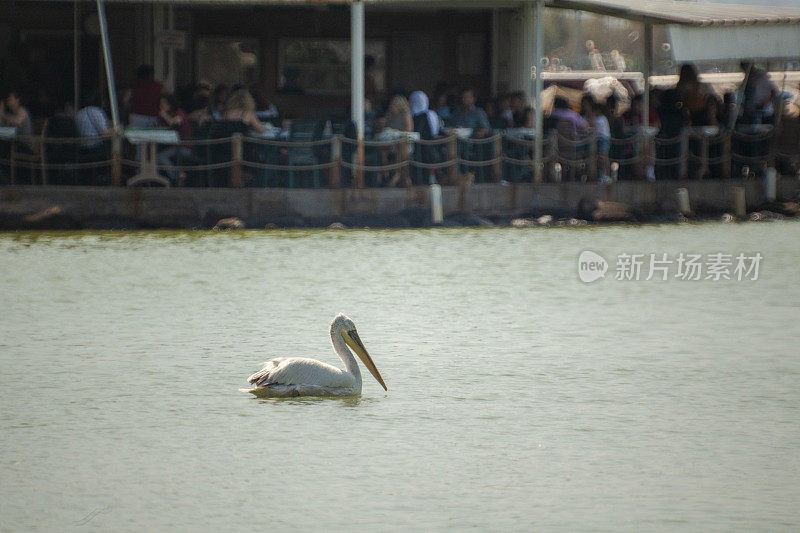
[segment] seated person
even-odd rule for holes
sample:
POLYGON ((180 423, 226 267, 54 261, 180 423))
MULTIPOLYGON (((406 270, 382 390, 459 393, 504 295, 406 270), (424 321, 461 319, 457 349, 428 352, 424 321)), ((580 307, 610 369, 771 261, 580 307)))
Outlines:
POLYGON ((386 127, 404 132, 409 132, 413 130, 413 122, 410 110, 410 106, 408 101, 403 95, 395 95, 390 102, 386 119, 386 127))
POLYGON ((222 116, 222 120, 231 121, 240 121, 257 133, 262 134, 266 131, 264 126, 258 119, 255 114, 255 102, 253 98, 246 89, 241 89, 232 93, 227 102, 222 116))
POLYGON ((585 133, 588 127, 587 121, 576 112, 570 108, 567 100, 562 97, 556 97, 554 101, 554 108, 550 116, 558 119, 559 128, 571 135, 573 139, 578 138, 581 134, 585 133))
POLYGON ((472 129, 474 138, 479 138, 485 137, 489 134, 491 127, 489 120, 484 110, 475 105, 476 99, 474 91, 469 88, 464 88, 461 93, 461 105, 455 112, 452 117, 451 123, 453 127, 460 127, 472 129))
MULTIPOLYGON (((175 97, 169 93, 163 93, 159 101, 159 116, 164 125, 177 131, 179 139, 183 141, 191 139, 191 128, 188 117, 179 106, 175 97)), ((173 184, 178 184, 185 180, 185 173, 174 168, 194 159, 192 153, 187 147, 179 145, 172 145, 161 150, 158 155, 158 163, 173 184)))
POLYGON ((99 105, 99 96, 96 90, 92 90, 84 99, 84 107, 79 110, 75 116, 75 122, 79 135, 87 140, 82 141, 81 146, 87 152, 95 153, 99 156, 105 156, 103 148, 103 139, 98 138, 112 133, 112 126, 105 111, 99 105))
POLYGON ((4 127, 13 127, 17 128, 17 134, 23 136, 29 136, 33 135, 33 131, 32 122, 28 110, 22 106, 18 91, 13 90, 6 93, 4 100, 0 104, 0 121, 4 127))
POLYGON ((422 91, 415 91, 410 96, 409 102, 411 110, 413 116, 414 130, 420 133, 421 138, 428 140, 438 136, 440 128, 440 119, 437 113, 429 109, 429 101, 427 95, 422 91))
POLYGON ((194 129, 201 129, 208 123, 214 120, 211 110, 211 96, 207 96, 196 102, 196 109, 187 116, 194 129))

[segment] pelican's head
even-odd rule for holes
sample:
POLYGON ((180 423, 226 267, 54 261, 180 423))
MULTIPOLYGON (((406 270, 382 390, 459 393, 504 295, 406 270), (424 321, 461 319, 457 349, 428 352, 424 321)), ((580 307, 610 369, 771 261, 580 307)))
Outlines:
POLYGON ((380 374, 360 338, 355 325, 351 319, 345 315, 340 313, 334 319, 331 325, 332 334, 340 334, 347 345, 361 360, 372 375, 381 385, 386 390, 388 390, 380 374))

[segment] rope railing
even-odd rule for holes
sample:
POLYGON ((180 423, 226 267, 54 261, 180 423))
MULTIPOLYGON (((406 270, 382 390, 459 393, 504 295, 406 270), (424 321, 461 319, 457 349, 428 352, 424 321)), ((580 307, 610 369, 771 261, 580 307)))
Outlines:
MULTIPOLYGON (((123 133, 83 138, 66 138, 22 135, 0 139, 0 183, 15 184, 19 178, 31 183, 50 183, 52 174, 108 171, 111 176, 103 182, 119 185, 131 174, 163 177, 170 173, 223 173, 218 182, 232 186, 247 184, 254 173, 267 173, 271 176, 292 173, 315 173, 314 184, 318 186, 317 173, 324 173, 329 186, 340 186, 340 172, 346 170, 349 174, 429 171, 434 178, 474 171, 480 180, 500 181, 510 171, 520 180, 533 180, 534 139, 499 132, 483 138, 461 138, 452 134, 434 139, 401 138, 390 140, 357 140, 339 135, 313 140, 286 140, 236 135, 219 138, 184 140, 176 142, 129 140, 123 133), (159 147, 178 147, 185 155, 177 155, 166 165, 160 157, 159 147), (371 151, 372 157, 365 161, 358 161, 359 145, 371 151)), ((688 128, 681 135, 667 138, 639 131, 627 136, 611 138, 608 160, 626 168, 625 180, 640 177, 645 164, 662 169, 674 167, 672 175, 701 178, 706 175, 728 176, 734 165, 757 169, 766 168, 776 158, 792 158, 798 155, 772 151, 773 129, 767 128, 751 132, 688 128)), ((555 163, 596 177, 598 137, 594 132, 576 139, 553 130, 543 141, 542 165, 550 170, 555 163)))

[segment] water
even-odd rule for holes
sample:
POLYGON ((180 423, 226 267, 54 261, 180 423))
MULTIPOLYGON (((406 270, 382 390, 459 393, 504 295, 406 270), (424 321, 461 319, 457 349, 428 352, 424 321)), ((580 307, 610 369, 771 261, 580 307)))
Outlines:
POLYGON ((0 530, 134 531, 266 529, 323 531, 439 529, 536 530, 797 530, 800 526, 800 396, 797 339, 800 223, 534 229, 307 232, 46 234, 0 234, 0 530), (338 365, 326 332, 330 319, 341 310, 354 320, 389 388, 388 394, 367 374, 362 398, 262 401, 238 392, 246 376, 274 355, 314 356, 338 365), (578 280, 576 260, 588 248, 611 260, 621 252, 761 252, 764 258, 757 281, 614 281, 612 265, 606 279, 589 285, 578 280))

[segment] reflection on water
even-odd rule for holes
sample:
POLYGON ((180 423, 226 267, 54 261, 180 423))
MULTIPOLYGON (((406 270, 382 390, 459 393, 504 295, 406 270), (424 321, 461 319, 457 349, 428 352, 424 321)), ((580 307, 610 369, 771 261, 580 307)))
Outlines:
POLYGON ((0 395, 1 530, 62 529, 66 524, 98 530, 227 530, 268 520, 272 530, 437 529, 543 530, 632 529, 797 530, 796 506, 800 485, 797 439, 800 425, 800 364, 796 348, 800 223, 769 224, 393 231, 13 233, 0 235, 0 395), (273 356, 305 356, 342 366, 329 344, 328 324, 338 311, 352 317, 391 390, 365 379, 362 397, 259 399, 238 391, 252 371, 273 356), (765 257, 757 282, 615 281, 612 276, 588 285, 578 280, 577 257, 588 248, 609 259, 623 253, 760 253, 765 257))

